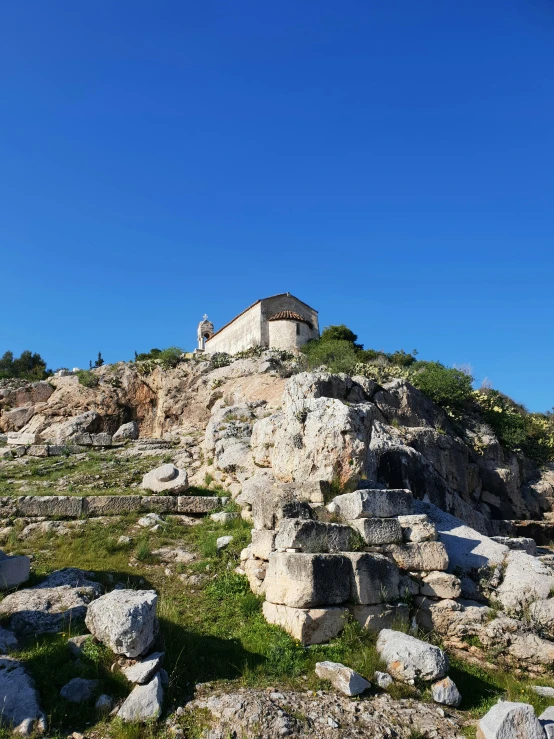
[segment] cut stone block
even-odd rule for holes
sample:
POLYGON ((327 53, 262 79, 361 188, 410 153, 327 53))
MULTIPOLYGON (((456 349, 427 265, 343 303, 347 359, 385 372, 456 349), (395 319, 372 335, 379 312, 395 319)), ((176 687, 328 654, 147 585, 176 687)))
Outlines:
POLYGON ((413 509, 413 498, 410 491, 401 489, 381 490, 374 489, 370 490, 364 489, 334 497, 332 503, 333 509, 346 521, 351 521, 361 518, 369 518, 373 517, 384 518, 411 514, 413 509))
POLYGON ((122 495, 118 496, 105 496, 88 496, 83 499, 83 513, 90 516, 118 515, 129 512, 138 512, 141 508, 141 497, 132 495, 126 496, 122 495))
POLYGON ((33 445, 28 448, 27 453, 29 456, 38 457, 45 457, 49 456, 49 445, 33 445))
POLYGON ((311 608, 321 606, 337 605, 348 600, 350 592, 350 581, 351 563, 345 555, 335 554, 282 553, 275 552, 270 556, 266 579, 266 599, 272 603, 287 605, 296 608, 311 608))
POLYGON ((211 512, 223 504, 223 499, 217 497, 207 496, 179 496, 177 499, 177 512, 183 514, 203 514, 211 512))
POLYGON ((392 545, 388 548, 397 565, 402 569, 409 571, 443 571, 447 570, 449 563, 448 555, 443 543, 436 541, 427 541, 418 543, 408 543, 401 545, 392 545))
POLYGON ((83 498, 76 496, 22 496, 17 499, 17 511, 20 516, 27 517, 66 518, 79 518, 83 512, 83 498))
POLYGON ((20 445, 31 446, 39 443, 39 439, 37 435, 33 433, 15 432, 7 432, 7 443, 11 445, 20 445))
POLYGON ((363 605, 351 606, 350 610, 355 620, 359 623, 361 627, 373 632, 378 633, 384 629, 398 629, 409 625, 409 605, 401 603, 399 604, 388 604, 367 606, 363 605))
POLYGON ((337 607, 306 609, 292 608, 288 606, 275 604, 265 601, 263 605, 263 614, 267 622, 281 627, 304 645, 324 643, 337 636, 343 630, 348 614, 348 609, 343 607, 337 607))
POLYGON ((112 438, 111 434, 103 432, 103 433, 91 434, 92 446, 99 446, 104 447, 112 445, 112 438))
POLYGON ((437 533, 435 525, 429 521, 427 514, 416 514, 412 515, 399 516, 398 520, 401 527, 404 541, 409 542, 419 542, 437 540, 437 533))
POLYGON ((351 524, 361 535, 365 543, 369 546, 378 546, 386 544, 398 543, 402 541, 402 530, 397 518, 363 518, 352 522, 351 524))
POLYGON ((346 555, 351 566, 350 601, 355 604, 368 605, 382 603, 399 598, 399 572, 395 564, 382 555, 370 553, 350 553, 346 555))
POLYGON ((26 556, 9 556, 0 550, 0 589, 8 589, 16 586, 28 580, 30 573, 30 558, 26 556))
POLYGON ((162 513, 173 513, 178 511, 178 496, 164 495, 141 496, 141 509, 148 511, 162 513))
POLYGON ((139 722, 145 722, 154 720, 158 718, 161 712, 164 692, 161 680, 160 673, 157 673, 150 682, 144 685, 136 685, 119 710, 117 715, 124 721, 139 722))
POLYGON ((252 555, 258 559, 269 560, 270 555, 275 549, 275 542, 276 532, 268 529, 252 529, 252 541, 250 547, 252 555))
POLYGON ((292 548, 311 553, 344 552, 352 551, 357 541, 357 537, 352 527, 339 524, 323 523, 318 521, 295 519, 281 519, 275 540, 275 549, 287 549, 292 548))
POLYGON ((434 701, 440 704, 456 707, 461 703, 462 697, 457 688, 453 680, 449 677, 445 677, 445 678, 435 683, 431 686, 432 695, 434 701))
POLYGON ((333 686, 340 692, 348 696, 354 696, 359 695, 371 687, 371 683, 350 668, 342 664, 328 661, 316 663, 315 670, 318 677, 330 681, 333 686))
POLYGON ((422 584, 420 590, 421 595, 434 598, 447 599, 457 599, 461 594, 461 582, 456 576, 443 572, 434 571, 423 578, 422 584))

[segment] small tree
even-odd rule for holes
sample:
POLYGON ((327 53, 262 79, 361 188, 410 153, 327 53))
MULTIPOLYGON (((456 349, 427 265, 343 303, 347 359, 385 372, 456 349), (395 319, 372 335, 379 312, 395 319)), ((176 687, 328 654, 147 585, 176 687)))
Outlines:
POLYGON ((104 358, 103 360, 100 350, 98 353, 98 356, 94 364, 95 368, 100 368, 104 363, 104 358))

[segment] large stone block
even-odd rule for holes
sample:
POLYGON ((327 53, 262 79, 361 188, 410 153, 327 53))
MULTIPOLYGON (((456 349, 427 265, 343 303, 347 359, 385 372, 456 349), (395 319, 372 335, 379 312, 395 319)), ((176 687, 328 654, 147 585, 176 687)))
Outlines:
POLYGON ((316 608, 308 609, 293 608, 288 606, 275 604, 265 601, 263 605, 263 613, 267 622, 281 627, 304 645, 324 643, 337 636, 343 630, 348 614, 348 609, 343 607, 316 608))
POLYGON ((531 705, 525 703, 504 701, 497 702, 480 721, 477 735, 479 739, 545 739, 545 733, 531 705))
POLYGON ((421 595, 433 598, 446 599, 457 599, 461 594, 461 582, 456 576, 443 572, 434 571, 425 576, 423 579, 420 591, 421 595))
POLYGON ((376 646, 382 660, 386 663, 388 672, 397 679, 404 682, 412 683, 417 679, 428 681, 433 681, 443 677, 447 674, 449 666, 448 657, 439 647, 435 646, 404 633, 384 628, 379 635, 376 646))
POLYGON ((365 543, 369 546, 378 546, 386 544, 398 543, 402 541, 402 530, 397 518, 363 518, 352 522, 351 524, 361 535, 365 543))
POLYGON ((270 556, 266 579, 266 598, 269 602, 286 605, 296 608, 309 608, 340 604, 348 600, 350 592, 350 579, 351 565, 346 556, 338 554, 281 553, 275 552, 270 556))
POLYGON ((399 598, 399 572, 395 564, 382 555, 370 553, 351 553, 346 555, 351 565, 350 577, 350 599, 352 603, 364 605, 378 604, 399 598))
POLYGON ((413 509, 413 498, 410 491, 401 489, 381 490, 374 489, 370 490, 364 489, 341 495, 335 497, 328 507, 340 515, 343 520, 350 521, 362 518, 369 518, 373 517, 384 518, 411 514, 413 509))
POLYGON ((139 434, 139 430, 138 425, 135 420, 131 422, 121 425, 117 430, 113 436, 112 442, 123 442, 129 440, 133 440, 138 439, 139 434))
POLYGON ((79 518, 83 512, 83 498, 76 496, 22 496, 17 499, 17 511, 20 516, 56 518, 79 518))
POLYGON ((363 605, 351 606, 350 610, 355 620, 359 623, 361 627, 373 632, 378 633, 384 629, 395 629, 404 628, 409 625, 409 605, 401 603, 399 604, 388 604, 367 606, 363 605))
POLYGON ((134 658, 145 653, 154 641, 158 628, 156 609, 158 597, 155 591, 149 590, 115 590, 98 599, 88 606, 85 622, 88 628, 95 638, 110 647, 114 653, 134 658))
POLYGON ((28 580, 30 572, 30 558, 26 556, 9 556, 0 550, 0 589, 6 589, 14 587, 28 580))
POLYGON ((316 663, 315 670, 318 677, 329 681, 340 692, 348 696, 355 696, 360 694, 371 687, 371 683, 350 668, 342 664, 328 661, 316 663))
POLYGON ((413 514, 415 515, 399 516, 398 520, 401 527, 404 541, 420 543, 419 542, 437 540, 437 534, 435 526, 428 518, 427 514, 413 514))
POLYGON ((108 447, 112 445, 112 438, 111 434, 105 432, 101 432, 103 433, 91 434, 92 446, 108 447))
POLYGON ((408 543, 401 545, 392 545, 388 548, 397 565, 402 569, 409 571, 444 571, 448 569, 449 561, 448 555, 443 543, 436 541, 427 541, 418 543, 408 543))
POLYGON ((177 499, 177 512, 183 514, 203 514, 211 512, 223 504, 220 498, 211 496, 179 496, 177 499))
POLYGON ((49 445, 34 444, 28 448, 27 453, 29 456, 38 457, 45 457, 49 456, 49 445))
POLYGON ((176 496, 164 495, 154 495, 150 496, 141 496, 141 510, 162 513, 170 513, 177 512, 178 508, 178 499, 176 496))
POLYGON ((137 512, 141 510, 141 502, 142 498, 140 496, 130 495, 128 496, 121 495, 117 496, 88 496, 83 499, 83 514, 91 516, 118 515, 130 512, 137 512))
POLYGON ((275 540, 275 549, 297 548, 304 552, 314 553, 341 552, 352 551, 357 543, 358 538, 353 528, 345 525, 325 523, 313 520, 291 519, 282 519, 275 540))
POLYGON ((271 530, 263 529, 252 529, 252 539, 250 547, 253 556, 262 560, 268 560, 271 554, 275 549, 275 542, 276 532, 271 530))
POLYGON ((7 432, 7 442, 8 444, 17 446, 21 445, 30 446, 39 443, 39 439, 38 435, 32 433, 16 432, 7 432))

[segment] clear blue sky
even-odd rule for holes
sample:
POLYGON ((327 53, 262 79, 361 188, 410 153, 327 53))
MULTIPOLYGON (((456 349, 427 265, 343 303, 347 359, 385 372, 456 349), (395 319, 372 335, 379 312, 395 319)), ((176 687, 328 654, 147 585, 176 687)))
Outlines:
POLYGON ((192 350, 197 322, 205 311, 218 327, 257 298, 289 290, 320 311, 321 325, 346 322, 368 348, 418 350, 420 358, 472 364, 478 383, 485 377, 534 411, 553 407, 554 133, 554 7, 549 0, 386 0, 173 1, 111 0, 26 0, 2 3, 0 10, 0 257, 1 293, 0 351, 38 350, 52 366, 86 366, 100 349, 108 362, 131 358, 134 352, 175 345, 192 350))

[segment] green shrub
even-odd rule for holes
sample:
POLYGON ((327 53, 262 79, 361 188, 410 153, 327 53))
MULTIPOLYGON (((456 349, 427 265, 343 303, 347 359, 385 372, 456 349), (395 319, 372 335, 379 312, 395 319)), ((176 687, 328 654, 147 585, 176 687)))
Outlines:
POLYGON ((417 362, 417 369, 411 376, 411 383, 439 405, 443 407, 450 415, 457 416, 470 408, 473 400, 472 376, 457 369, 448 368, 437 362, 417 362))
POLYGON ((91 388, 98 386, 99 382, 99 378, 90 370, 79 370, 77 373, 78 380, 80 384, 86 387, 91 388))
POLYGON ((356 350, 353 343, 346 340, 338 339, 325 340, 320 339, 309 342, 302 348, 302 352, 306 355, 309 368, 312 369, 324 365, 332 372, 336 373, 343 372, 351 375, 358 361, 356 350))

